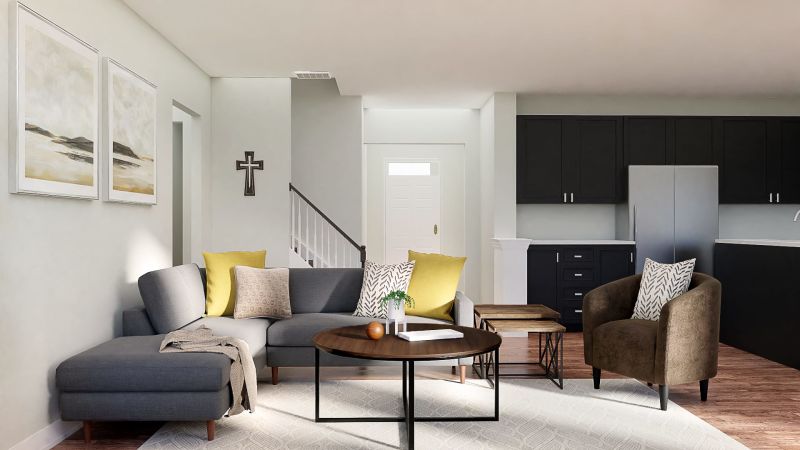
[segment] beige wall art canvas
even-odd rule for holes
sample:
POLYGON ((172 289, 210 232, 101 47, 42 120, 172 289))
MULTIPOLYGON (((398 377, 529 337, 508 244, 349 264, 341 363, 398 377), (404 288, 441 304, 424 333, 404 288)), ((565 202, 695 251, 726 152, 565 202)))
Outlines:
POLYGON ((18 3, 12 35, 16 40, 17 59, 12 62, 12 74, 15 78, 15 88, 12 94, 15 110, 12 138, 16 150, 10 152, 11 192, 90 198, 98 198, 98 160, 99 58, 96 50, 68 32, 18 3))
POLYGON ((156 87, 151 83, 112 59, 105 58, 106 76, 108 139, 106 139, 107 171, 107 200, 114 201, 150 204, 156 204, 156 116, 157 112, 156 87))

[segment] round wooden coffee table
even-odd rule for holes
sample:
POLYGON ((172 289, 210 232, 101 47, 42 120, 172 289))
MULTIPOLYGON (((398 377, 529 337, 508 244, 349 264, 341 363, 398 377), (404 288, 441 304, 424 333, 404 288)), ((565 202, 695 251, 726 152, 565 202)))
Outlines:
POLYGON ((408 331, 439 329, 454 329, 464 333, 464 338, 411 342, 401 339, 394 335, 387 335, 375 342, 366 336, 365 326, 355 326, 324 330, 313 337, 315 348, 315 422, 405 422, 408 430, 408 449, 414 449, 414 422, 454 421, 499 421, 499 379, 498 375, 499 349, 502 339, 497 334, 478 329, 451 325, 425 324, 408 324, 408 331), (339 356, 364 359, 395 361, 402 362, 403 396, 404 417, 320 417, 320 373, 319 354, 320 350, 339 356), (494 415, 490 416, 414 417, 414 364, 418 361, 442 360, 471 357, 494 352, 494 415))

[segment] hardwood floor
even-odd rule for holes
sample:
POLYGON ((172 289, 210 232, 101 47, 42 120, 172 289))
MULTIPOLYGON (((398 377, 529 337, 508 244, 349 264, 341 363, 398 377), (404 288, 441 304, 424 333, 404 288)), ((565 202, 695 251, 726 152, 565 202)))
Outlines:
MULTIPOLYGON (((708 402, 700 402, 699 387, 696 383, 670 387, 670 399, 748 447, 760 449, 800 449, 800 371, 764 359, 732 347, 721 345, 718 376, 710 381, 708 402)), ((96 423, 93 428, 94 440, 91 449, 135 449, 144 442, 160 427, 161 423, 96 423)), ((566 333, 564 349, 565 379, 591 378, 591 367, 584 365, 582 335, 578 333, 566 333)), ((393 379, 399 377, 395 368, 339 368, 326 370, 325 378, 352 379, 393 379)), ((501 349, 501 360, 516 361, 535 357, 537 340, 533 337, 529 339, 521 338, 506 338, 501 349)), ((313 380, 313 369, 300 369, 280 368, 281 382, 292 380, 313 380)), ((418 368, 418 376, 430 378, 453 378, 449 368, 418 368)), ((82 432, 78 431, 54 448, 60 449, 85 448, 82 432)), ((621 378, 615 374, 604 372, 603 378, 621 378)))

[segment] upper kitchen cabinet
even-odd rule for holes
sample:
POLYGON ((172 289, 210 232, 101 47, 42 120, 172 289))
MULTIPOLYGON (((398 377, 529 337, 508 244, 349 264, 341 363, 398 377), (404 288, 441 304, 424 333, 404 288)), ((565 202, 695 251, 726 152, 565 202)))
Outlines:
POLYGON ((617 203, 624 199, 621 179, 619 175, 622 164, 623 123, 620 117, 602 116, 598 117, 581 117, 565 119, 566 132, 563 149, 563 189, 568 203, 617 203))
POLYGON ((622 119, 614 117, 528 116, 517 116, 517 203, 616 203, 623 199, 619 174, 622 161, 622 119))
POLYGON ((517 203, 563 203, 562 173, 563 120, 559 117, 548 118, 544 117, 518 116, 517 121, 517 203))
POLYGON ((778 146, 779 151, 778 158, 779 166, 778 173, 779 181, 778 189, 779 199, 776 194, 776 201, 783 203, 800 203, 800 119, 796 118, 779 119, 780 135, 778 146))
POLYGON ((720 118, 718 124, 719 142, 717 159, 720 167, 720 203, 768 203, 776 201, 776 193, 771 178, 772 173, 769 149, 770 145, 768 137, 771 120, 767 118, 745 117, 720 118))
POLYGON ((714 131, 713 118, 709 117, 676 117, 672 119, 674 123, 674 164, 679 165, 716 165, 714 154, 714 131))

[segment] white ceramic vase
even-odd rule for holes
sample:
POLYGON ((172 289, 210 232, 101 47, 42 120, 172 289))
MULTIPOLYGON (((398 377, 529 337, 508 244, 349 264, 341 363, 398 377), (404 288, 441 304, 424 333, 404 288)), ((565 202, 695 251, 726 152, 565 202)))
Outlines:
POLYGON ((397 302, 392 301, 387 302, 387 318, 392 321, 403 321, 405 318, 405 306, 404 302, 400 304, 398 308, 397 302))

